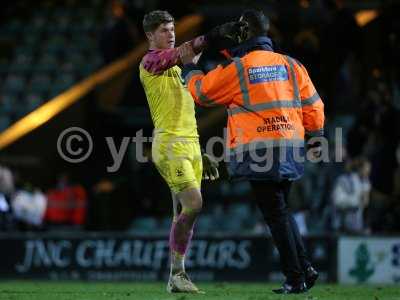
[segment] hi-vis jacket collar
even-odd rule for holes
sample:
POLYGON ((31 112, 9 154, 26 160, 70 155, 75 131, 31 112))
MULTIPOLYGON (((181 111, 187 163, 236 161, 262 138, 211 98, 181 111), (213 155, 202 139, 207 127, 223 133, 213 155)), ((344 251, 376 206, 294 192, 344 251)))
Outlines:
POLYGON ((226 50, 231 57, 242 57, 251 51, 256 50, 274 51, 273 48, 273 44, 271 39, 266 36, 258 36, 245 41, 241 43, 236 46, 226 50))

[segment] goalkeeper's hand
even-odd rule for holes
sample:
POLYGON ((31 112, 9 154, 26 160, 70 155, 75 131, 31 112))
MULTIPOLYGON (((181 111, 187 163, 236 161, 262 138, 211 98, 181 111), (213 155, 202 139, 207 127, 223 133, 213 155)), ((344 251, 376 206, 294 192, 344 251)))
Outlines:
POLYGON ((179 46, 178 49, 181 62, 185 65, 190 63, 197 64, 198 61, 202 53, 202 52, 196 55, 191 44, 188 42, 186 42, 179 46))
POLYGON ((219 178, 218 166, 218 162, 211 156, 205 153, 202 154, 203 170, 203 179, 210 180, 215 180, 219 178))

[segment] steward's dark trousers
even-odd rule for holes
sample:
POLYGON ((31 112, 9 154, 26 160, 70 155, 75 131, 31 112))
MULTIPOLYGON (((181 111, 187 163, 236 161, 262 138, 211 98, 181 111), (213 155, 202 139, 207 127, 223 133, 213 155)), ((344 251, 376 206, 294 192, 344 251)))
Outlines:
POLYGON ((288 205, 288 197, 291 185, 291 181, 283 181, 279 183, 271 181, 250 181, 257 204, 263 215, 264 219, 269 227, 274 241, 279 252, 282 270, 287 279, 287 283, 292 284, 296 284, 304 281, 304 271, 311 265, 307 258, 305 248, 295 220, 289 210, 288 205))

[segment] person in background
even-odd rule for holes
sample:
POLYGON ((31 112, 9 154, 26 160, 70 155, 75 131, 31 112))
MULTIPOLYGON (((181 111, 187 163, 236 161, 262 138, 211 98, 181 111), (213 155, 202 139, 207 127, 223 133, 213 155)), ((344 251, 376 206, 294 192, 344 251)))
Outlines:
POLYGON ((370 162, 364 158, 356 158, 349 163, 348 166, 349 171, 343 174, 337 178, 332 193, 332 200, 336 217, 334 220, 334 228, 340 231, 350 233, 364 233, 368 232, 368 229, 364 222, 364 211, 369 203, 369 194, 371 190, 371 185, 369 179, 371 168, 370 162))
POLYGON ((0 165, 0 230, 8 230, 14 228, 15 222, 10 203, 10 199, 15 191, 15 180, 13 172, 7 167, 3 165, 0 165))

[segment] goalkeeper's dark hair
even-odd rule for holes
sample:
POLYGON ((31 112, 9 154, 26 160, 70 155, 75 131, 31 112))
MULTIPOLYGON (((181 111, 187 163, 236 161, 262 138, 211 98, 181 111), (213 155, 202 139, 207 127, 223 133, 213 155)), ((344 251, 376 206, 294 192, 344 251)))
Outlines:
POLYGON ((249 9, 244 11, 241 16, 241 21, 245 22, 248 24, 247 28, 244 28, 247 34, 247 39, 256 36, 267 36, 270 25, 269 18, 261 11, 253 9, 249 9))
POLYGON ((144 32, 151 32, 155 30, 159 27, 159 25, 166 23, 174 22, 174 19, 170 13, 166 11, 156 10, 145 15, 143 19, 143 28, 144 32))

